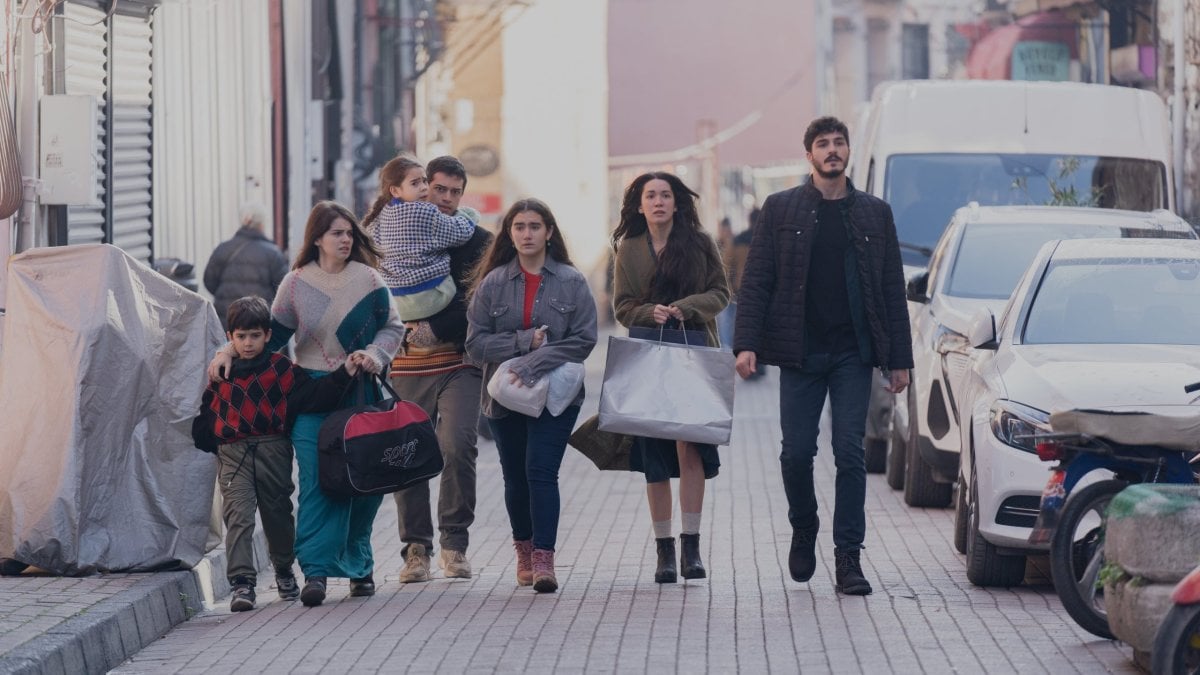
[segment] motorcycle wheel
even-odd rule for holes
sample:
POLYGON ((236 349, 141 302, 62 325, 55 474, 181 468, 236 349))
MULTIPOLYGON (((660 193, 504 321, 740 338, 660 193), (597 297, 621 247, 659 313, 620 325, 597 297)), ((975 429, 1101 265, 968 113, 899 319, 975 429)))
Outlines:
POLYGON ((1200 605, 1176 605, 1171 608, 1158 629, 1155 638, 1152 655, 1152 672, 1158 674, 1193 673, 1200 669, 1200 605))
POLYGON ((1097 580, 1104 563, 1104 525, 1106 521, 1106 510, 1113 497, 1129 484, 1125 481, 1112 479, 1090 485, 1070 495, 1063 509, 1051 542, 1050 563, 1054 587, 1068 614, 1088 632, 1106 639, 1115 639, 1108 626, 1103 589, 1097 586, 1097 580), (1098 516, 1098 525, 1094 517, 1089 524, 1084 522, 1089 516, 1098 516))

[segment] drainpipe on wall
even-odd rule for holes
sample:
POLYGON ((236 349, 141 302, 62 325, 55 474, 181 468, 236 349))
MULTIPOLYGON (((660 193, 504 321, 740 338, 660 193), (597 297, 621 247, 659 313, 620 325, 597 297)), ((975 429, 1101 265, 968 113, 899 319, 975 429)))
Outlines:
POLYGON ((1185 0, 1174 0, 1172 22, 1173 65, 1172 130, 1175 194, 1175 212, 1182 213, 1186 204, 1184 172, 1185 165, 1184 140, 1186 105, 1184 87, 1186 74, 1185 55, 1186 48, 1184 23, 1185 17, 1185 0))

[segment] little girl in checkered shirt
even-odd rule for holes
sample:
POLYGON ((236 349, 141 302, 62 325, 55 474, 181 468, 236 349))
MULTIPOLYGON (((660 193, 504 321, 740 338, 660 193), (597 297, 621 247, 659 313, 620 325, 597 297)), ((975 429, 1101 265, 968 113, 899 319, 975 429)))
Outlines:
POLYGON ((449 216, 442 213, 433 204, 423 201, 428 193, 428 182, 422 165, 411 158, 400 156, 389 161, 380 171, 381 192, 362 224, 371 232, 375 244, 383 251, 382 272, 391 292, 396 309, 402 321, 413 322, 429 318, 449 305, 457 290, 450 272, 449 249, 467 242, 474 232, 476 224, 465 216, 449 216))

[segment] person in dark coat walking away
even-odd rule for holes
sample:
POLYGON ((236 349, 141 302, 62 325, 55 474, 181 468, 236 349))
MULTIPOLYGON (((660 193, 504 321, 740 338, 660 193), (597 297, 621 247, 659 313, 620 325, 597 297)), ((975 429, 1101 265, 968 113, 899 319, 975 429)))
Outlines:
POLYGON ((257 296, 264 298, 270 305, 283 278, 289 272, 287 259, 275 243, 266 237, 264 231, 266 220, 265 208, 256 203, 246 203, 241 209, 240 217, 241 226, 233 237, 217 246, 210 258, 204 272, 204 286, 213 296, 213 301, 218 315, 224 323, 230 303, 242 297, 257 296))
POLYGON ((873 589, 862 573, 860 553, 865 537, 866 474, 863 442, 873 366, 883 369, 890 393, 898 394, 907 388, 912 361, 912 346, 899 247, 891 209, 884 201, 855 189, 844 173, 851 153, 847 126, 832 116, 815 119, 805 132, 804 143, 813 173, 805 184, 766 198, 739 288, 734 347, 738 375, 748 379, 761 361, 780 367, 781 468, 792 530, 788 567, 793 580, 807 582, 816 570, 815 548, 819 522, 813 475, 819 420, 828 394, 832 415, 832 443, 836 469, 834 527, 836 591, 852 595, 869 595, 873 589))

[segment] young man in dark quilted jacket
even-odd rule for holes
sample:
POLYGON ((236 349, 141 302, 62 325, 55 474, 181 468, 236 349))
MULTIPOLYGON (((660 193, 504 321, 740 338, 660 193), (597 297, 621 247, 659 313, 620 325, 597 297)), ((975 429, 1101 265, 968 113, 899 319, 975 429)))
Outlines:
POLYGON ((832 116, 814 120, 805 132, 804 143, 813 173, 805 184, 770 196, 763 205, 739 289, 734 347, 738 374, 747 379, 761 362, 779 366, 782 439, 781 466, 792 530, 788 569, 794 581, 809 581, 816 569, 815 546, 819 523, 813 477, 819 422, 827 395, 830 401, 836 475, 833 532, 837 592, 864 596, 873 590, 861 570, 860 552, 865 538, 865 503, 866 475, 863 442, 873 367, 881 368, 889 380, 888 392, 899 393, 908 385, 912 351, 900 253, 891 209, 884 201, 854 188, 844 173, 851 153, 847 126, 832 116))
POLYGON ((359 364, 354 355, 328 377, 313 378, 281 354, 264 353, 270 337, 270 309, 261 297, 244 297, 231 302, 227 313, 228 337, 237 352, 228 379, 209 384, 202 398, 200 414, 193 422, 192 433, 196 448, 217 454, 219 461, 219 485, 223 499, 223 518, 226 528, 227 576, 232 586, 230 608, 233 612, 254 609, 256 577, 253 548, 256 507, 261 516, 270 558, 275 570, 279 598, 294 601, 301 594, 293 572, 295 532, 291 497, 294 487, 292 480, 293 447, 287 433, 298 414, 336 410, 359 364))

